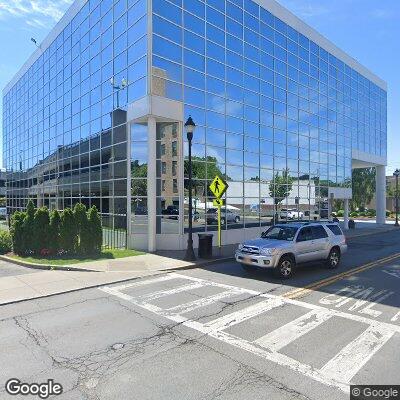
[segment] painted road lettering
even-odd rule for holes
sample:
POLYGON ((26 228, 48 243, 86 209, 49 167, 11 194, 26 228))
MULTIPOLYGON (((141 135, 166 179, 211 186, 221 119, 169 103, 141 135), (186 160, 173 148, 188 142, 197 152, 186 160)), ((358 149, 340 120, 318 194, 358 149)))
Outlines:
POLYGON ((395 293, 395 292, 384 289, 382 290, 378 290, 373 287, 366 288, 358 285, 356 286, 349 286, 342 288, 336 292, 328 295, 319 300, 320 304, 331 306, 335 306, 335 308, 339 308, 345 305, 350 305, 347 311, 357 311, 362 314, 365 314, 371 317, 376 318, 380 316, 383 312, 372 308, 377 304, 380 304, 395 293))

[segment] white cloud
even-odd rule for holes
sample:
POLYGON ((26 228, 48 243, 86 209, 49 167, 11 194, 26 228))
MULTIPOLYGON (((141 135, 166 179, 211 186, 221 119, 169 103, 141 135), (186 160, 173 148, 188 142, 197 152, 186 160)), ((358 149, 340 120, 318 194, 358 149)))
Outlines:
POLYGON ((291 10, 296 15, 304 19, 317 17, 322 15, 327 14, 331 11, 330 4, 329 2, 324 2, 322 1, 317 3, 309 0, 300 0, 302 1, 294 0, 279 0, 283 5, 291 10))
POLYGON ((34 27, 38 27, 42 28, 48 26, 49 23, 57 22, 62 16, 65 11, 72 2, 74 0, 0 0, 0 17, 1 19, 13 17, 24 19, 26 24, 34 27))
POLYGON ((390 18, 396 17, 396 13, 394 13, 392 9, 386 8, 388 9, 375 9, 371 11, 370 16, 376 19, 392 19, 390 18))

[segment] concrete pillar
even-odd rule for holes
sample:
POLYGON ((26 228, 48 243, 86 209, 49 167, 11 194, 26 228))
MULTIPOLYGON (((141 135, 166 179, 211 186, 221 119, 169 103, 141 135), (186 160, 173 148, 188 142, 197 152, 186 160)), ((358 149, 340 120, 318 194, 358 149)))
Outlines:
POLYGON ((157 185, 156 168, 156 119, 153 117, 148 117, 148 159, 147 182, 147 200, 148 222, 148 251, 152 252, 156 251, 156 225, 157 219, 156 215, 157 211, 156 206, 156 189, 157 185))
POLYGON ((349 220, 349 199, 344 199, 344 229, 346 229, 346 231, 349 227, 348 228, 349 220))
POLYGON ((386 224, 386 181, 385 166, 377 166, 376 169, 376 220, 378 224, 386 224))

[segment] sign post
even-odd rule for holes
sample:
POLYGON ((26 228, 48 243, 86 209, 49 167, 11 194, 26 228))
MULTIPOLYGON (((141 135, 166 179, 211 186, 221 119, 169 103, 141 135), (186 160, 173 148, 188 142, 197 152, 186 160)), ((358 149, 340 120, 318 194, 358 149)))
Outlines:
POLYGON ((216 175, 214 179, 210 185, 209 188, 213 194, 217 198, 213 202, 213 207, 217 207, 218 213, 217 217, 218 221, 218 247, 221 248, 221 208, 224 204, 224 202, 221 198, 225 193, 229 186, 220 176, 216 175))

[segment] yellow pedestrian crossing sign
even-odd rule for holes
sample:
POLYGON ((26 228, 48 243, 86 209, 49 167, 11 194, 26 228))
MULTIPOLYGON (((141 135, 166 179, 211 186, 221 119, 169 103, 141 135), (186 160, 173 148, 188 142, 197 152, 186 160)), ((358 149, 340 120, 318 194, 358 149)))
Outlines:
POLYGON ((216 175, 214 179, 210 185, 209 188, 213 194, 217 199, 220 199, 224 194, 228 188, 229 187, 228 185, 220 176, 216 175))
POLYGON ((220 207, 225 205, 225 201, 222 199, 214 199, 213 202, 213 206, 216 207, 220 207))

